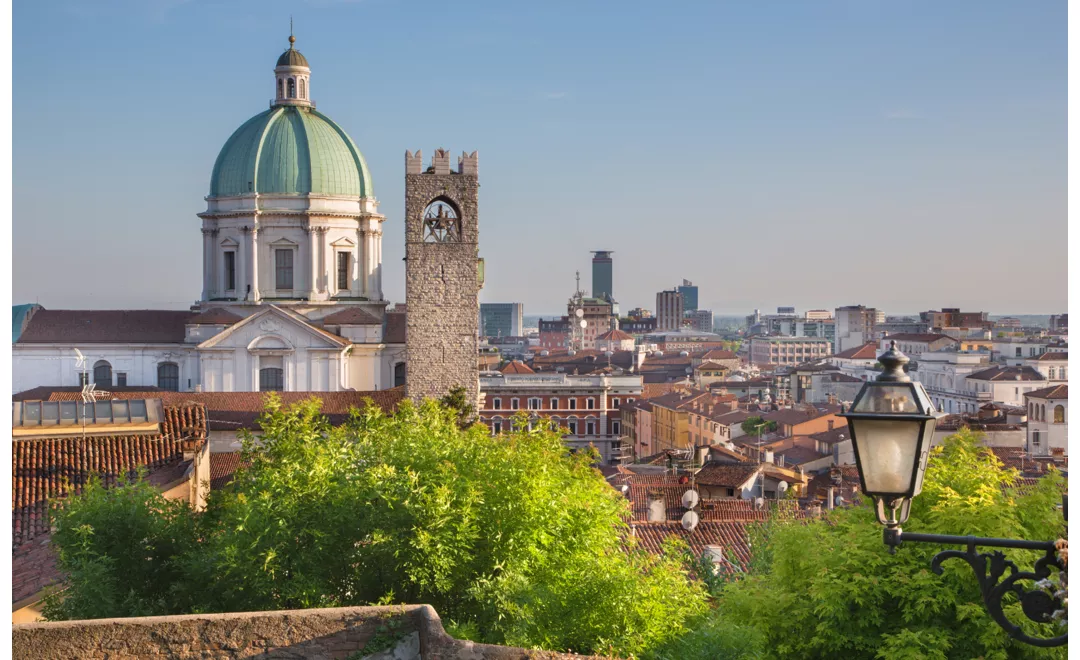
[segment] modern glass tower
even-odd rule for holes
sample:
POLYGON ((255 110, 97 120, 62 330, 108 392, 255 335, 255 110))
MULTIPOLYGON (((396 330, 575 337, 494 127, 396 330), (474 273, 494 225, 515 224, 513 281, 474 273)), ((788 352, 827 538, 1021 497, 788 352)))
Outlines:
POLYGON ((613 299, 613 261, 611 257, 614 251, 593 251, 592 270, 592 297, 610 301, 613 299))

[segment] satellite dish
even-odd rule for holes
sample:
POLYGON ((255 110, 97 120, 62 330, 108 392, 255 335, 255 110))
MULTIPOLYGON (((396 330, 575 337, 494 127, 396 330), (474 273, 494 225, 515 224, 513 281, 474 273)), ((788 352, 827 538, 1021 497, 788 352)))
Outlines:
POLYGON ((581 328, 586 328, 588 323, 587 322, 587 321, 583 319, 579 321, 579 324, 581 328))
POLYGON ((698 524, 700 519, 697 513, 693 511, 688 511, 681 517, 681 523, 684 529, 688 531, 693 531, 698 524))
POLYGON ((583 309, 578 308, 580 309, 575 310, 575 315, 580 318, 583 317, 584 313, 583 309))
POLYGON ((844 503, 844 498, 841 496, 837 495, 834 499, 834 504, 838 507, 843 505, 844 503))
POLYGON ((789 489, 789 484, 785 481, 779 481, 778 484, 778 490, 781 492, 785 492, 789 489))
POLYGON ((613 352, 609 350, 610 351, 605 351, 604 355, 609 358, 613 356, 613 352))
POLYGON ((629 493, 630 489, 629 485, 625 484, 621 487, 621 492, 624 494, 629 493))
POLYGON ((576 355, 576 351, 572 349, 571 349, 567 351, 568 356, 572 356, 576 355))
POLYGON ((550 352, 547 350, 542 350, 540 353, 541 356, 545 356, 545 357, 550 355, 550 352))
POLYGON ((685 508, 691 509, 697 505, 700 499, 697 491, 691 489, 685 492, 682 497, 682 503, 685 508))
POLYGON ((758 497, 754 498, 754 508, 760 509, 764 508, 765 501, 763 497, 758 497))

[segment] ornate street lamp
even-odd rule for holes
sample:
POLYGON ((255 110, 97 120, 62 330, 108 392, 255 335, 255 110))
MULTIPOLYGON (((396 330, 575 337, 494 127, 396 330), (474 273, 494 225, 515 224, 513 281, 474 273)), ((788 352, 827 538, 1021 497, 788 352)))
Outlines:
POLYGON ((878 520, 885 526, 884 541, 892 554, 904 541, 966 546, 966 551, 946 550, 936 554, 930 566, 938 576, 942 573, 941 563, 948 558, 962 558, 972 567, 980 584, 984 604, 991 616, 1013 639, 1040 647, 1053 647, 1067 644, 1067 633, 1050 639, 1030 637, 1004 616, 1002 600, 1006 593, 1013 593, 1019 598, 1025 616, 1038 623, 1049 623, 1065 613, 1061 591, 1051 593, 1046 590, 1051 566, 1064 573, 1066 567, 1054 541, 1035 541, 929 534, 904 533, 900 526, 909 518, 911 501, 921 490, 937 418, 932 402, 920 383, 912 382, 902 368, 909 360, 892 344, 878 359, 885 369, 876 380, 865 383, 848 412, 840 415, 847 418, 863 493, 872 498, 878 520), (1022 572, 998 550, 985 555, 975 551, 978 546, 1045 551, 1045 555, 1036 562, 1033 572, 1022 572), (1023 588, 1020 581, 1035 581, 1037 589, 1029 591, 1023 588), (1007 568, 1011 573, 1002 580, 1007 568))

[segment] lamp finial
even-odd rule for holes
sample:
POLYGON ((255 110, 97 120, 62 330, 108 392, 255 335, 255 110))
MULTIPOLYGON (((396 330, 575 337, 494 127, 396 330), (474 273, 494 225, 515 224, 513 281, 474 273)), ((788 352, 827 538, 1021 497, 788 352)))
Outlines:
POLYGON ((896 348, 896 340, 891 340, 889 349, 884 353, 878 357, 878 361, 883 365, 884 371, 875 379, 879 382, 910 382, 910 378, 903 370, 904 365, 910 362, 909 358, 896 348))

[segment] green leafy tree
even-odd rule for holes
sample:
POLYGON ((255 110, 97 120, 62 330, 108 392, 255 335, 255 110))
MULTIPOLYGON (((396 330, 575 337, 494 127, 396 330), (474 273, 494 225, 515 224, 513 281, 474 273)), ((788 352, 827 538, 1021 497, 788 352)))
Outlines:
MULTIPOLYGON (((543 429, 519 430, 493 438, 480 424, 461 430, 458 412, 430 401, 418 407, 406 402, 390 417, 371 405, 340 427, 332 428, 312 401, 287 410, 273 399, 261 420, 262 436, 244 438, 244 457, 249 465, 238 470, 230 487, 211 493, 206 510, 197 514, 183 507, 163 519, 162 502, 141 483, 90 491, 91 497, 77 498, 57 516, 62 568, 104 578, 95 585, 89 579, 73 580, 64 601, 91 603, 78 611, 83 617, 343 606, 374 603, 430 603, 458 629, 476 640, 535 648, 629 655, 640 654, 685 631, 687 620, 706 611, 706 593, 700 583, 690 580, 678 556, 656 557, 636 548, 623 519, 628 505, 592 467, 589 452, 569 455, 558 434, 543 429), (133 557, 139 544, 166 549, 168 571, 156 581, 128 579, 124 557, 133 557), (184 539, 174 549, 158 538, 164 534, 184 539), (124 515, 149 518, 148 522, 127 523, 124 515), (134 530, 115 540, 113 527, 134 530), (83 524, 91 525, 93 533, 78 534, 83 524), (132 593, 131 607, 117 608, 132 593), (149 540, 135 541, 135 528, 149 540), (88 599, 94 589, 108 593, 88 599), (125 515, 121 502, 132 502, 125 515)), ((55 609, 53 618, 65 618, 69 610, 55 609)))
POLYGON ((777 428, 777 423, 774 421, 765 421, 761 416, 754 416, 743 421, 740 426, 744 433, 748 435, 752 435, 763 434, 775 431, 777 428))
MULTIPOLYGON (((718 622, 754 630, 761 645, 738 655, 683 654, 684 658, 742 657, 795 658, 959 659, 1066 658, 1066 649, 1042 649, 1011 641, 985 611, 973 571, 964 561, 945 561, 943 576, 929 570, 932 556, 945 548, 927 544, 906 544, 890 555, 882 541, 882 530, 868 504, 832 511, 826 521, 776 525, 768 533, 766 552, 755 546, 755 562, 747 578, 724 586, 717 609, 680 642, 688 649, 703 647, 695 637, 711 634, 718 622)), ((1060 501, 1062 477, 1052 472, 1029 494, 1018 496, 1011 489, 1016 472, 1004 470, 995 456, 979 445, 977 435, 965 429, 934 449, 921 495, 913 501, 911 517, 904 527, 918 532, 1053 540, 1063 534, 1063 519, 1054 506, 1060 501)), ((1028 551, 1006 551, 1022 570, 1031 567, 1038 555, 1028 551)), ((1024 624, 1045 637, 1061 633, 1055 625, 1024 624)), ((1012 622, 1027 622, 1015 600, 1005 608, 1012 622)))
POLYGON ((457 412, 459 427, 465 428, 474 422, 474 407, 468 398, 466 389, 461 386, 455 386, 445 395, 440 399, 440 403, 451 410, 457 412))

